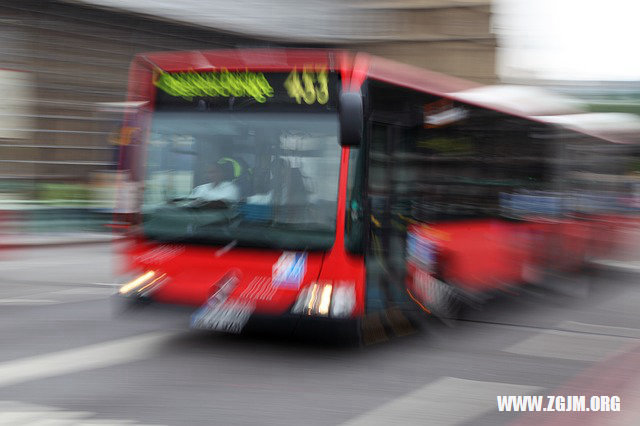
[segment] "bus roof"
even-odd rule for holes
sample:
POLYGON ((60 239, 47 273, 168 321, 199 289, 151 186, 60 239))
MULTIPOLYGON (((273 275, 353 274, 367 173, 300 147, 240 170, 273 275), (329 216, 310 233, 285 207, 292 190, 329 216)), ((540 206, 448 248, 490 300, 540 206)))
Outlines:
POLYGON ((362 81, 366 77, 396 85, 542 123, 559 126, 616 143, 639 143, 638 130, 640 119, 630 114, 581 114, 582 110, 578 102, 539 88, 520 86, 488 86, 364 53, 354 54, 348 51, 324 49, 292 49, 280 48, 274 49, 263 48, 259 49, 238 49, 199 51, 176 51, 143 53, 138 55, 137 59, 165 72, 212 71, 221 69, 236 70, 248 69, 272 72, 283 72, 313 64, 324 64, 353 78, 358 73, 357 80, 362 81))
POLYGON ((492 106, 497 109, 515 112, 528 116, 545 116, 574 114, 584 112, 584 107, 582 103, 574 99, 551 92, 538 87, 509 85, 494 85, 475 88, 455 93, 454 96, 459 100, 487 106, 492 106))
POLYGON ((584 113, 582 114, 576 114, 535 117, 541 121, 562 126, 563 127, 578 132, 617 143, 636 144, 640 144, 640 117, 634 114, 624 113, 584 113))

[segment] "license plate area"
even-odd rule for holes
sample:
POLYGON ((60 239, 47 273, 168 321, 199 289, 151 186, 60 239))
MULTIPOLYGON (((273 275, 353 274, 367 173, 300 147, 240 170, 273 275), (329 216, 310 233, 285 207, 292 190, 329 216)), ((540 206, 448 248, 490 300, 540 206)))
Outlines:
POLYGON ((219 304, 215 305, 206 304, 195 312, 191 317, 191 328, 198 329, 219 331, 229 333, 240 333, 248 321, 255 308, 251 303, 229 302, 219 304))

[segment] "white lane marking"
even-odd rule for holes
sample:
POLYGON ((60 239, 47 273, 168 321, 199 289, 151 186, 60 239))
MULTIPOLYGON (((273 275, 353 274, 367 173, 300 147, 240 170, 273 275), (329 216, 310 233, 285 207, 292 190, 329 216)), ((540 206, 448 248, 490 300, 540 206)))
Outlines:
POLYGON ((0 262, 0 271, 4 271, 26 269, 30 270, 36 268, 63 266, 82 265, 86 264, 89 265, 103 264, 105 261, 105 257, 95 258, 90 258, 62 260, 63 259, 55 260, 41 260, 35 259, 31 260, 9 261, 4 261, 0 262))
POLYGON ((504 352, 530 356, 592 362, 599 361, 616 352, 624 346, 632 342, 632 338, 580 333, 554 330, 545 330, 531 337, 513 345, 505 349, 504 352))
POLYGON ((539 387, 503 383, 469 380, 450 377, 444 377, 415 391, 386 403, 375 409, 341 424, 345 426, 406 425, 455 425, 471 421, 473 419, 497 410, 496 395, 522 395, 531 393, 540 389, 539 387))
POLYGON ((50 286, 57 287, 55 286, 74 287, 118 287, 122 286, 125 282, 83 282, 61 281, 50 281, 20 280, 12 278, 10 281, 3 282, 1 285, 7 286, 32 285, 40 286, 45 287, 50 286))
POLYGON ((69 303, 94 300, 106 298, 114 294, 113 288, 108 288, 95 286, 93 287, 75 287, 52 291, 39 292, 30 295, 40 297, 37 299, 18 296, 10 298, 4 298, 0 299, 0 306, 4 305, 9 306, 34 306, 69 303))
POLYGON ((38 296, 55 300, 59 303, 64 303, 82 301, 106 298, 114 294, 113 289, 101 287, 74 287, 70 288, 47 292, 37 294, 38 296))
POLYGON ((6 298, 4 299, 0 299, 0 305, 19 306, 41 305, 45 305, 56 304, 60 303, 59 301, 47 299, 36 299, 14 298, 6 298))
POLYGON ((557 328, 564 331, 570 331, 599 334, 620 337, 635 339, 640 339, 640 329, 623 327, 598 325, 571 321, 564 321, 557 328))
POLYGON ((9 361, 0 363, 0 387, 5 387, 29 381, 116 365, 146 359, 158 352, 162 345, 175 336, 177 332, 154 332, 108 342, 67 350, 9 361))
POLYGON ((93 282, 89 282, 91 283, 86 283, 93 286, 116 287, 120 287, 125 284, 125 282, 121 283, 109 283, 93 282))
POLYGON ((90 417, 92 413, 84 412, 61 412, 53 410, 21 411, 12 410, 7 411, 0 411, 0 425, 32 425, 45 424, 43 421, 47 422, 46 424, 57 425, 57 424, 72 425, 71 421, 90 417))
POLYGON ((151 426, 142 424, 132 420, 101 419, 95 418, 96 413, 92 412, 78 411, 66 411, 53 407, 42 405, 21 402, 9 401, 0 401, 0 425, 25 426, 45 425, 50 426, 57 425, 72 426, 107 425, 111 426, 124 425, 151 426))
POLYGON ((90 287, 84 286, 77 286, 75 287, 70 287, 48 292, 46 292, 47 294, 68 295, 93 295, 108 294, 112 292, 112 290, 107 288, 103 288, 95 286, 90 287))
POLYGON ((635 272, 640 272, 640 261, 625 261, 606 259, 596 259, 589 261, 593 264, 603 267, 611 269, 624 271, 635 272))

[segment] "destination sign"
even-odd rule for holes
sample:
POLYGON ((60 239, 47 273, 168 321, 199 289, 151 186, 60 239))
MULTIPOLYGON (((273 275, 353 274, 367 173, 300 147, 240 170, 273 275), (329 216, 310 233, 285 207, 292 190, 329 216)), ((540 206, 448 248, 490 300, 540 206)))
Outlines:
POLYGON ((336 87, 336 78, 334 74, 330 74, 324 66, 308 66, 301 69, 294 69, 287 73, 268 73, 249 71, 229 71, 225 69, 215 72, 187 72, 169 73, 158 70, 154 73, 153 84, 167 96, 192 102, 196 99, 206 99, 245 98, 261 104, 277 102, 321 107, 330 103, 333 96, 330 89, 336 87))
POLYGON ((218 96, 227 97, 251 97, 261 103, 266 102, 267 98, 273 96, 274 90, 265 77, 263 73, 247 72, 230 72, 225 69, 218 73, 209 72, 205 73, 188 72, 182 73, 169 73, 159 72, 154 79, 154 85, 172 96, 178 96, 190 100, 194 97, 214 97, 218 96))
POLYGON ((328 78, 326 68, 315 72, 305 69, 299 74, 295 68, 289 75, 285 81, 284 85, 290 97, 294 98, 299 105, 303 101, 307 104, 312 104, 316 101, 321 104, 326 104, 329 98, 328 85, 328 78))

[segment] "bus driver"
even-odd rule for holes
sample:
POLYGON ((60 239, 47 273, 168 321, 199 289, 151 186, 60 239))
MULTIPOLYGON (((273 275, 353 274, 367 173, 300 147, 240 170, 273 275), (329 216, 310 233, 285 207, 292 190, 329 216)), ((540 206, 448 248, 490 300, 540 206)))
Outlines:
POLYGON ((230 161, 219 161, 208 168, 207 173, 210 182, 199 186, 195 187, 189 196, 190 199, 196 199, 208 202, 214 201, 237 202, 240 200, 240 188, 234 182, 234 164, 230 161))

